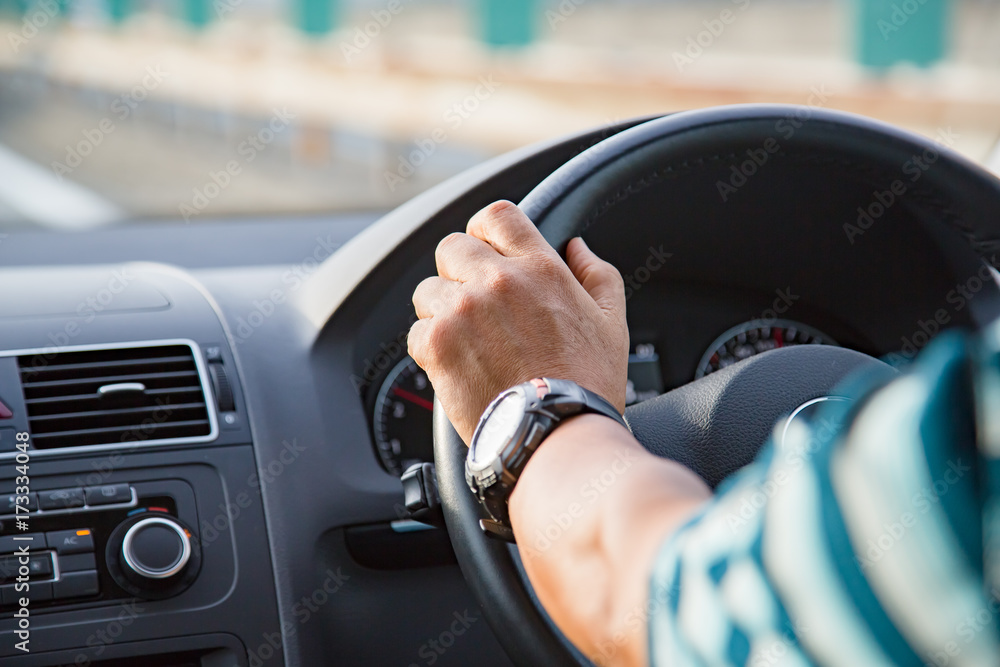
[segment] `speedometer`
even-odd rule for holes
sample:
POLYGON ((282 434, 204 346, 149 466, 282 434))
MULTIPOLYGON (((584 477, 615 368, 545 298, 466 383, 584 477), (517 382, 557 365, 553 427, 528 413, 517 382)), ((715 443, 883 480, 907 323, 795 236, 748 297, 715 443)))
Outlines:
POLYGON ((695 377, 700 378, 762 352, 783 347, 806 344, 838 345, 831 337, 816 329, 804 324, 789 320, 755 320, 738 325, 726 331, 713 341, 699 362, 695 377))
POLYGON ((373 429, 376 448, 386 470, 395 475, 401 475, 412 463, 433 461, 432 415, 433 411, 433 390, 427 376, 411 357, 406 356, 392 368, 383 382, 375 402, 373 420, 373 429))

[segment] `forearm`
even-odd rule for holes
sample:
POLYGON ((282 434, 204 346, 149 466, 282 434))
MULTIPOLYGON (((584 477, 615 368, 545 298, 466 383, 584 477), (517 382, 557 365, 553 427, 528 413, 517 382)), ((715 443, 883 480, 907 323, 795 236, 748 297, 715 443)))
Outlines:
POLYGON ((649 454, 625 429, 604 416, 586 415, 575 418, 553 431, 529 462, 510 500, 511 518, 526 571, 544 607, 563 632, 589 657, 605 659, 603 664, 646 665, 646 609, 649 579, 654 557, 661 542, 710 496, 710 490, 697 476, 679 464, 649 454))

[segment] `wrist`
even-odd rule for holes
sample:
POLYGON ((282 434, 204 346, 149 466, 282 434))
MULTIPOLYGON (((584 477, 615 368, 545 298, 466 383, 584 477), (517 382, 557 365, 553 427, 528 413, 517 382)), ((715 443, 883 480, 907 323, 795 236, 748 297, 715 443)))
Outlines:
POLYGON ((612 485, 611 475, 606 473, 604 483, 600 478, 601 466, 592 465, 597 460, 608 461, 606 468, 618 461, 624 461, 617 466, 619 472, 610 471, 616 478, 620 472, 630 466, 631 460, 645 451, 628 430, 616 422, 602 415, 580 414, 567 420, 546 439, 545 443, 527 463, 509 501, 511 520, 516 532, 525 510, 541 506, 536 501, 551 492, 554 484, 572 487, 575 500, 582 504, 585 500, 580 491, 588 479, 579 479, 581 471, 597 471, 591 486, 596 492, 601 493, 612 485))
POLYGON ((465 465, 465 477, 470 490, 477 496, 494 521, 483 524, 484 530, 511 540, 508 500, 526 465, 543 443, 555 433, 566 427, 567 422, 582 414, 591 414, 628 432, 628 427, 618 409, 604 398, 572 381, 549 378, 537 378, 504 391, 487 407, 474 433, 465 465))
POLYGON ((615 382, 611 381, 605 376, 600 376, 596 378, 581 377, 578 381, 570 376, 571 381, 577 382, 580 386, 585 388, 601 397, 616 409, 618 414, 623 415, 626 405, 626 396, 627 374, 624 374, 621 382, 615 382))

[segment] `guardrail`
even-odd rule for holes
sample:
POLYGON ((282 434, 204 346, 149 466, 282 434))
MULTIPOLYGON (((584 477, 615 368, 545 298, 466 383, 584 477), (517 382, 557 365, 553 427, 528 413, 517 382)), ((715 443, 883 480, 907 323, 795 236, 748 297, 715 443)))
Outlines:
MULTIPOLYGON (((846 0, 845 10, 852 12, 852 31, 855 57, 858 63, 876 71, 904 61, 927 67, 945 58, 952 3, 947 0, 846 0)), ((526 46, 536 41, 538 28, 552 12, 571 12, 585 3, 598 4, 601 0, 468 0, 468 10, 474 14, 472 24, 476 26, 477 38, 487 46, 501 48, 526 46)), ((341 26, 341 20, 351 4, 348 0, 291 0, 286 9, 293 24, 305 35, 311 38, 324 37, 341 26)), ((235 0, 176 0, 175 10, 188 25, 197 30, 203 29, 225 14, 235 0), (226 4, 220 11, 219 2, 226 4)), ((112 23, 121 24, 144 7, 138 0, 103 0, 106 13, 112 23)), ((0 0, 0 8, 26 15, 41 4, 40 0, 0 0)), ((385 6, 372 12, 394 14, 415 0, 386 0, 385 6)), ((52 0, 59 13, 65 14, 72 0, 52 0)))

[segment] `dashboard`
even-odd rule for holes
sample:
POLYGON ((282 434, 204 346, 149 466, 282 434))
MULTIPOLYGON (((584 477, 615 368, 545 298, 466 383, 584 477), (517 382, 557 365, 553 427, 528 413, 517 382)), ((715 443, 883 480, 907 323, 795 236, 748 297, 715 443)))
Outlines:
MULTIPOLYGON (((417 525, 406 515, 398 474, 409 464, 429 458, 431 387, 405 354, 413 288, 434 271, 433 248, 485 204, 503 198, 518 201, 556 167, 607 135, 607 129, 523 149, 476 168, 385 215, 223 221, 185 227, 155 223, 83 234, 11 233, 0 248, 0 491, 10 504, 0 511, 0 660, 14 667, 67 665, 181 667, 348 665, 509 665, 457 565, 446 530, 417 525), (33 594, 25 629, 14 614, 24 606, 9 567, 17 536, 31 536, 28 580, 33 594), (28 630, 30 654, 14 647, 28 630)), ((619 268, 629 285, 631 399, 638 401, 779 345, 837 344, 875 356, 909 358, 934 332, 950 326, 974 327, 999 313, 1000 291, 991 278, 969 293, 969 280, 984 268, 973 253, 946 258, 899 206, 866 235, 862 248, 844 244, 834 202, 828 218, 804 218, 751 199, 749 191, 719 218, 696 219, 673 201, 656 206, 670 218, 620 207, 620 216, 586 232, 587 243, 619 268)))
MULTIPOLYGON (((729 328, 713 340, 699 357, 693 374, 689 375, 691 346, 657 332, 653 327, 636 327, 644 336, 631 335, 632 349, 629 355, 626 405, 633 405, 765 351, 798 345, 838 345, 832 337, 809 325, 765 313, 764 317, 746 321, 729 328), (661 345, 671 353, 662 356, 658 350, 661 345), (669 378, 670 384, 664 383, 664 377, 669 378)), ((412 465, 433 461, 432 415, 434 394, 426 373, 398 346, 384 349, 396 351, 394 355, 386 355, 382 361, 389 371, 378 375, 367 387, 365 403, 370 416, 373 444, 382 466, 393 475, 399 476, 412 465)), ((794 295, 782 295, 779 299, 791 304, 794 295)))
MULTIPOLYGON (((627 402, 631 405, 683 385, 749 357, 772 349, 797 345, 837 345, 860 351, 902 368, 915 355, 914 334, 921 347, 928 339, 920 326, 921 321, 931 332, 966 320, 967 309, 950 309, 940 317, 946 321, 942 325, 922 314, 936 312, 932 305, 919 304, 888 316, 855 308, 833 313, 815 298, 786 286, 769 292, 712 285, 673 284, 666 281, 649 283, 627 303, 631 345, 627 402)), ((376 457, 386 470, 397 477, 412 464, 433 460, 432 424, 433 392, 423 371, 406 355, 405 332, 415 317, 411 306, 402 300, 390 302, 397 311, 388 318, 400 327, 373 347, 362 344, 358 349, 368 351, 356 379, 360 398, 369 420, 371 441, 376 457)))

